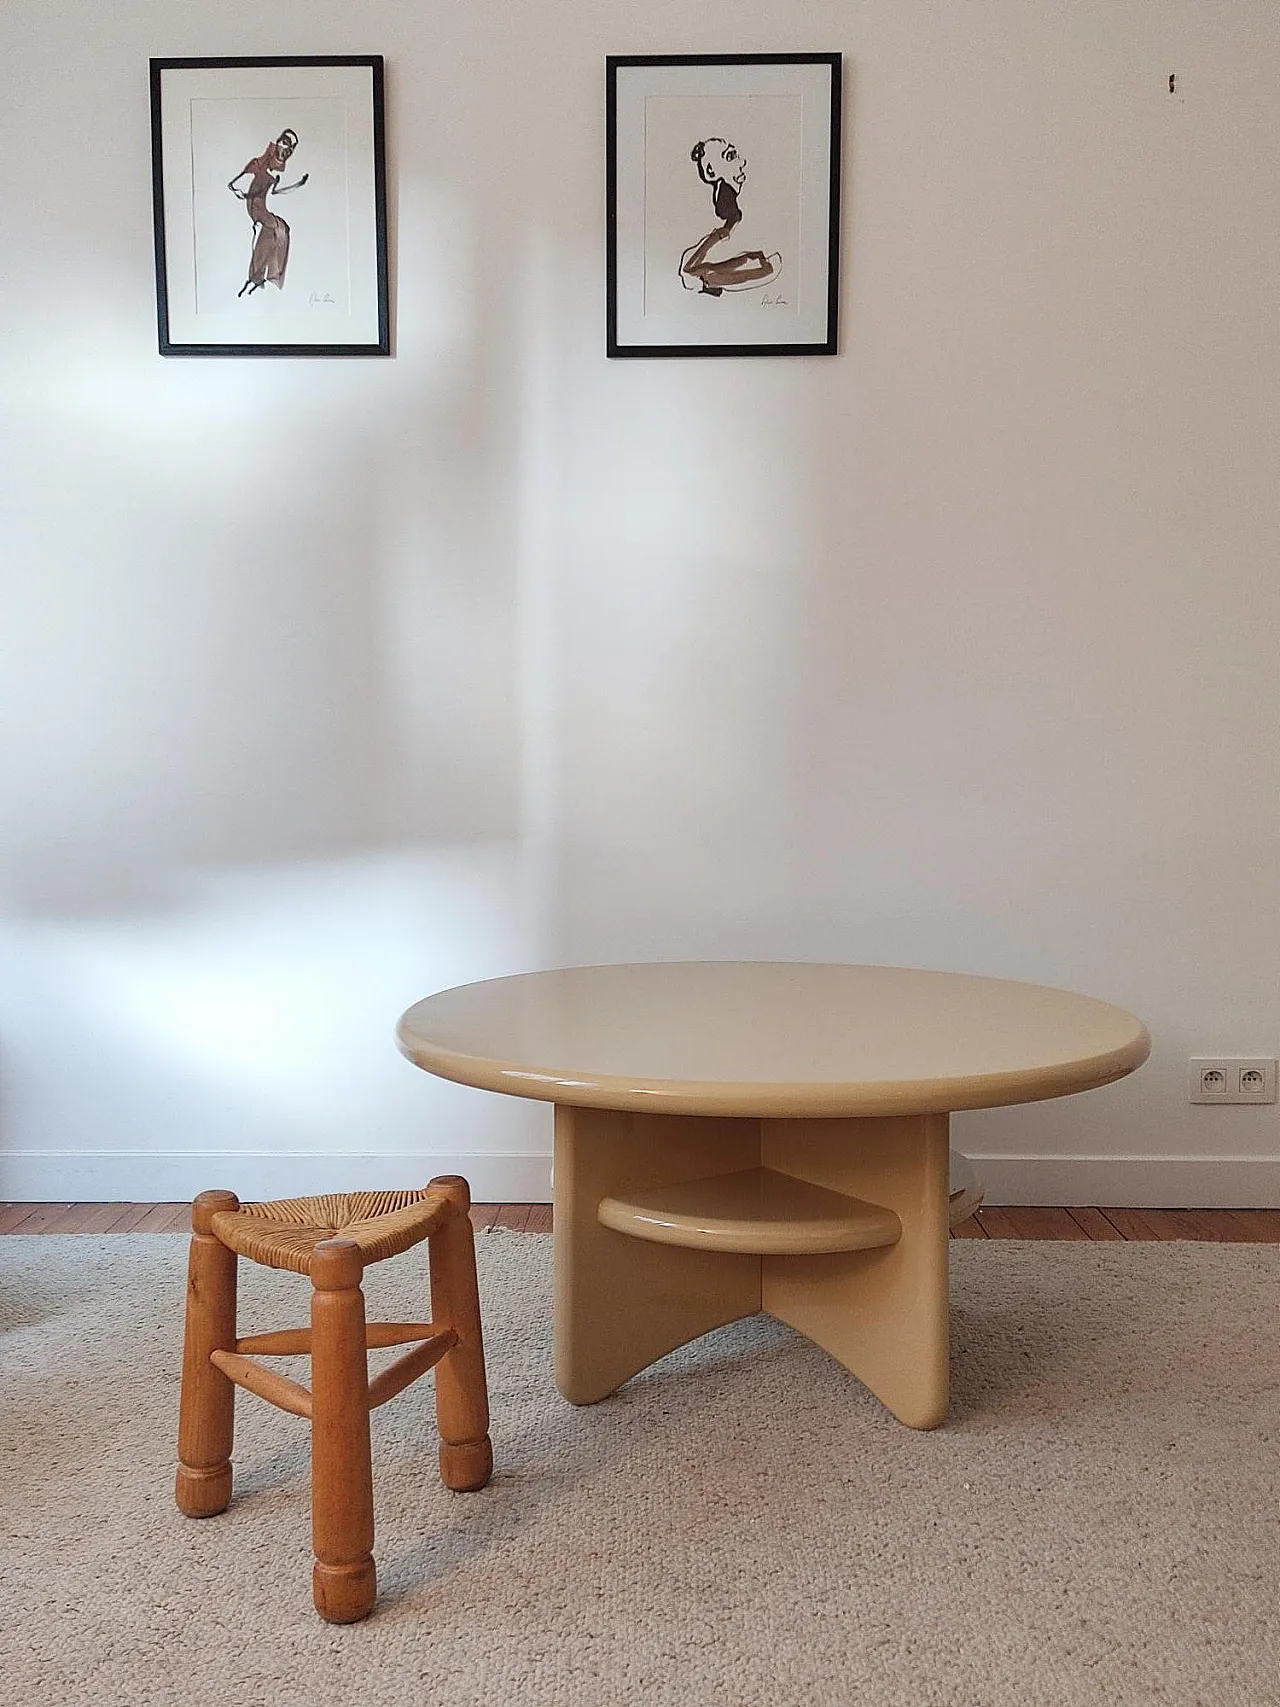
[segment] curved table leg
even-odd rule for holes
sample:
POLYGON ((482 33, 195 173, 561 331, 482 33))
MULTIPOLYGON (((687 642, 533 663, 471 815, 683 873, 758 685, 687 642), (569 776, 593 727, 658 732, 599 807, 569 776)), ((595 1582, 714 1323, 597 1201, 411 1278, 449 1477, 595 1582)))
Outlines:
POLYGON ((765 1120, 762 1124, 763 1164, 896 1211, 903 1231, 897 1244, 877 1249, 808 1257, 763 1258, 762 1308, 813 1340, 858 1377, 900 1421, 914 1428, 932 1429, 945 1419, 948 1402, 948 1116, 939 1114, 884 1119, 765 1120))
POLYGON ((600 1226, 596 1216, 600 1199, 616 1191, 654 1187, 759 1165, 760 1121, 636 1114, 558 1105, 555 1114, 555 1371, 560 1393, 574 1404, 596 1403, 652 1362, 691 1339, 761 1309, 760 1257, 680 1248, 641 1241, 600 1226))

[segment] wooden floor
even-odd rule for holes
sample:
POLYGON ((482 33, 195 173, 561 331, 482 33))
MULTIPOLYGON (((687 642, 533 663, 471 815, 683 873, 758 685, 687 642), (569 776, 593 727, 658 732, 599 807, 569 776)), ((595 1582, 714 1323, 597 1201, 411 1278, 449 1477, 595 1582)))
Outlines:
MULTIPOLYGON (((955 1238, 984 1238, 1154 1241, 1184 1239, 1214 1242, 1280 1242, 1280 1209, 1245 1210, 1018 1207, 987 1207, 952 1232, 955 1238)), ((0 1203, 0 1234, 186 1232, 191 1228, 188 1203, 0 1203)), ((519 1232, 551 1233, 553 1213, 549 1204, 474 1204, 470 1215, 479 1231, 495 1226, 519 1232)))

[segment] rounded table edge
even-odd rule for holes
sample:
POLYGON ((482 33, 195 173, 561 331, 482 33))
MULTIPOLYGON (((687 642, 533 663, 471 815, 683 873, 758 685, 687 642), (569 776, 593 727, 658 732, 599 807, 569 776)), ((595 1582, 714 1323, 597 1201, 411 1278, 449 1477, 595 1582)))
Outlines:
POLYGON ((658 1081, 604 1076, 570 1078, 562 1074, 534 1072, 515 1063, 430 1046, 406 1028, 407 1012, 395 1029, 399 1050, 415 1065, 437 1077, 482 1090, 570 1106, 640 1113, 752 1118, 885 1118, 1009 1106, 1076 1094, 1119 1081, 1140 1067, 1150 1055, 1151 1041, 1147 1028, 1135 1019, 1138 1030, 1132 1039, 1096 1057, 1002 1073, 927 1080, 868 1083, 722 1083, 714 1081, 658 1081))

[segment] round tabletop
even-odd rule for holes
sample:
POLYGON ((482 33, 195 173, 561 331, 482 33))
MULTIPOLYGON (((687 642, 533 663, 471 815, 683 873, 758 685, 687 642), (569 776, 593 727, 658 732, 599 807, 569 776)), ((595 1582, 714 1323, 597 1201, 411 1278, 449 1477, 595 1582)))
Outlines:
POLYGON ((579 967, 490 980, 447 990, 417 1003, 402 1016, 396 1036, 406 1057, 433 1074, 479 1088, 564 1104, 655 1113, 780 1117, 873 1117, 991 1107, 1068 1095, 1121 1079, 1147 1059, 1151 1040, 1139 1019, 1114 1005, 1059 989, 999 979, 897 968, 814 963, 688 962, 579 967))

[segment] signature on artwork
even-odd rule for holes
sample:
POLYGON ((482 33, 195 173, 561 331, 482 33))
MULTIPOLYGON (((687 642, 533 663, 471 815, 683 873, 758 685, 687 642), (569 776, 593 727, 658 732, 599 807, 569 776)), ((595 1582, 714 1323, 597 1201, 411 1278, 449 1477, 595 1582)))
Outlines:
POLYGON ((764 308, 772 308, 788 306, 787 298, 780 296, 770 296, 766 295, 761 298, 761 306, 764 308))
POLYGON ((309 296, 308 303, 309 306, 323 305, 336 305, 336 301, 332 294, 325 292, 322 294, 312 291, 309 296))

